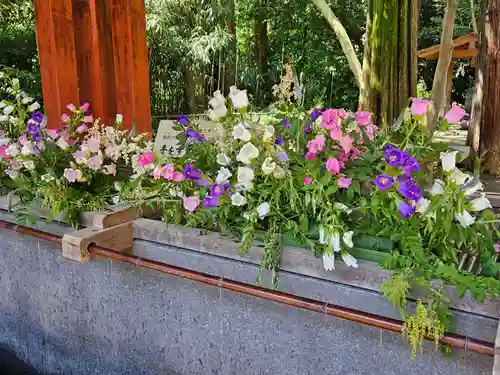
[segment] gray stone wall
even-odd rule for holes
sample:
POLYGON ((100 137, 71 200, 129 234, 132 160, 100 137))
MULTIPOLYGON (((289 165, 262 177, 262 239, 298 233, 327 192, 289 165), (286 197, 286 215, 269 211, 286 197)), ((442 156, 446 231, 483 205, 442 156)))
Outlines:
MULTIPOLYGON (((339 374, 343 375, 374 374, 432 374, 447 375, 492 374, 493 358, 454 349, 452 359, 445 359, 429 342, 414 362, 410 361, 410 348, 401 336, 374 328, 261 300, 114 261, 100 259, 84 265, 62 259, 59 246, 0 229, 0 343, 10 348, 21 358, 47 374, 169 374, 239 374, 339 374)), ((388 316, 397 316, 390 305, 375 291, 300 275, 292 272, 283 272, 280 279, 280 286, 283 290, 388 316)), ((137 239, 134 250, 136 254, 250 283, 255 283, 258 267, 254 264, 137 239)), ((459 329, 479 338, 494 342, 498 320, 463 312, 459 316, 459 329)), ((54 227, 56 231, 63 232, 68 229, 54 227)))

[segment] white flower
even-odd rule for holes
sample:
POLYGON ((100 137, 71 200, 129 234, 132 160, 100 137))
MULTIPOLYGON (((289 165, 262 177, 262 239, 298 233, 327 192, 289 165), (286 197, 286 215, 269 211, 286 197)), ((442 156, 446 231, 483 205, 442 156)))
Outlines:
POLYGON ((25 105, 31 103, 34 99, 30 97, 25 97, 24 99, 23 97, 22 104, 24 104, 25 105))
POLYGON ((235 185, 236 192, 242 192, 250 190, 253 188, 253 183, 251 182, 240 182, 235 185))
POLYGON ((263 219, 269 214, 270 210, 270 206, 268 202, 264 202, 258 206, 257 211, 260 219, 263 219))
POLYGON ((101 168, 102 164, 102 158, 100 154, 96 154, 95 156, 88 158, 87 163, 88 167, 93 170, 97 170, 101 168))
POLYGON ((265 175, 267 175, 272 174, 276 167, 276 164, 271 157, 267 157, 264 161, 262 165, 262 170, 265 175))
POLYGON ((335 270, 335 256, 332 254, 323 253, 323 263, 324 269, 328 271, 332 271, 335 270))
POLYGON ((105 165, 102 167, 106 170, 105 171, 106 174, 115 176, 117 171, 116 165, 115 164, 111 164, 109 165, 105 165))
POLYGON ((342 258, 345 264, 349 267, 358 268, 358 262, 351 254, 344 252, 342 252, 342 258))
POLYGON ((217 120, 227 115, 227 109, 225 105, 225 99, 224 97, 219 90, 214 93, 214 97, 209 100, 209 105, 213 108, 208 111, 208 113, 209 117, 213 120, 217 120))
POLYGON ((434 183, 430 190, 430 194, 433 196, 442 195, 444 192, 444 187, 445 185, 443 181, 438 179, 434 180, 434 183))
POLYGON ((462 227, 466 228, 473 224, 475 222, 475 218, 473 216, 472 217, 468 211, 464 211, 463 213, 459 214, 455 214, 455 218, 462 226, 462 227))
POLYGON ((38 153, 38 151, 35 145, 31 142, 27 142, 21 149, 21 154, 25 156, 34 155, 38 153))
POLYGON ((238 90, 235 86, 231 86, 230 89, 229 97, 232 101, 233 105, 236 109, 248 107, 249 103, 247 95, 246 90, 238 90))
POLYGON ((7 103, 6 102, 2 100, 1 102, 0 100, 0 109, 2 109, 6 107, 7 105, 7 103))
POLYGON ((263 138, 264 141, 268 141, 271 140, 274 135, 275 130, 276 129, 272 126, 269 125, 265 127, 263 138))
POLYGON ((220 90, 216 90, 218 91, 214 92, 214 96, 209 100, 209 105, 214 108, 217 107, 225 105, 225 98, 222 94, 220 90))
POLYGON ((254 170, 248 167, 240 167, 238 168, 237 181, 240 183, 250 183, 254 178, 254 170))
POLYGON ((215 181, 218 184, 223 184, 229 182, 229 180, 232 176, 232 174, 227 168, 223 167, 222 166, 219 170, 218 174, 215 181))
POLYGON ((15 179, 19 177, 19 172, 15 170, 7 169, 9 170, 5 170, 5 172, 11 179, 15 179))
POLYGON ((13 144, 14 145, 9 145, 5 151, 6 154, 10 156, 14 157, 18 155, 20 151, 19 147, 17 145, 13 144))
POLYGON ((426 213, 429 207, 430 203, 430 201, 429 200, 425 198, 421 198, 416 204, 416 211, 420 213, 426 213))
POLYGON ((41 176, 41 180, 46 182, 51 181, 55 179, 56 178, 49 174, 45 174, 41 176))
POLYGON ((232 133, 232 137, 236 139, 239 139, 243 141, 248 142, 251 138, 251 134, 249 130, 247 129, 243 123, 238 123, 233 129, 232 133))
POLYGON ((252 159, 257 158, 259 155, 259 150, 250 142, 244 145, 240 150, 239 154, 237 156, 237 160, 247 165, 251 163, 252 159))
POLYGON ((238 192, 231 196, 231 201, 234 206, 242 206, 246 204, 247 202, 246 198, 238 192))
POLYGON ((353 241, 352 239, 353 235, 353 231, 348 231, 343 234, 343 241, 346 245, 347 247, 352 248, 353 246, 353 241))
POLYGON ((117 124, 121 124, 123 121, 123 115, 121 114, 117 114, 116 117, 115 121, 117 124))
POLYGON ((0 122, 5 122, 9 121, 9 116, 7 115, 0 115, 0 122))
POLYGON ((19 84, 19 79, 17 78, 13 78, 12 81, 12 85, 14 86, 18 86, 19 84))
POLYGON ((484 188, 483 184, 480 182, 476 180, 473 184, 469 186, 464 189, 464 193, 467 197, 468 196, 472 195, 479 191, 482 191, 484 188))
POLYGON ((37 102, 35 102, 29 106, 28 109, 31 112, 33 112, 41 108, 40 104, 37 102))
POLYGON ((27 160, 23 161, 23 164, 25 168, 29 170, 33 170, 35 169, 35 165, 34 161, 30 160, 27 160))
POLYGON ((65 150, 70 147, 69 146, 65 139, 62 137, 60 137, 57 141, 56 143, 61 149, 65 150))
POLYGON ((334 205, 334 207, 338 209, 339 211, 344 212, 350 214, 352 211, 349 207, 344 204, 339 202, 335 202, 334 205))
POLYGON ((217 154, 216 160, 219 165, 225 166, 230 164, 231 160, 225 153, 221 153, 217 154))
POLYGON ((455 168, 452 173, 450 177, 450 180, 456 184, 458 185, 462 185, 468 180, 472 177, 471 176, 465 173, 464 173, 457 168, 455 168))
POLYGON ((277 165, 273 172, 273 176, 278 179, 281 179, 285 177, 286 176, 286 172, 285 171, 281 166, 277 165))
POLYGON ((71 183, 78 181, 82 178, 82 173, 81 171, 77 169, 65 168, 63 176, 71 183))
POLYGON ((4 115, 10 115, 14 110, 14 106, 11 105, 7 105, 3 110, 4 115))
POLYGON ((479 198, 475 199, 471 201, 472 211, 479 212, 477 211, 482 211, 488 208, 492 208, 492 206, 489 200, 484 195, 479 198))
POLYGON ((449 152, 442 152, 440 153, 440 157, 442 165, 442 167, 445 172, 449 172, 455 169, 456 160, 456 156, 458 152, 459 151, 451 151, 449 152))

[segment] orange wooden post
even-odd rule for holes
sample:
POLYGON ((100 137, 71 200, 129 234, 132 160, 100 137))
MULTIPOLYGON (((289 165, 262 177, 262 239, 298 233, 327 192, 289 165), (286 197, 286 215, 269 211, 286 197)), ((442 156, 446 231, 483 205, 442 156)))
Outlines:
POLYGON ((48 127, 58 129, 61 125, 60 116, 69 102, 79 104, 79 97, 77 67, 73 26, 72 4, 70 0, 34 0, 37 32, 37 41, 39 54, 45 111, 48 121, 48 127))

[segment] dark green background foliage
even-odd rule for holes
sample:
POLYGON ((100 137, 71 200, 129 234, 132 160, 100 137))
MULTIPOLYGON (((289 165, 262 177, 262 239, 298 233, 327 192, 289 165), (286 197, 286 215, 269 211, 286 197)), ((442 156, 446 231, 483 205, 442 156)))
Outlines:
MULTIPOLYGON (((296 74, 305 86, 305 103, 312 106, 318 103, 328 106, 356 109, 358 90, 338 41, 326 22, 309 0, 146 0, 153 116, 158 118, 185 113, 202 112, 206 107, 211 93, 219 88, 226 92, 235 80, 239 87, 246 87, 256 107, 266 107, 272 100, 272 86, 279 81, 285 60, 291 59, 296 74)), ((40 101, 41 90, 34 24, 34 12, 31 0, 4 0, 0 5, 0 66, 13 68, 27 91, 40 101)), ((365 26, 366 1, 352 0, 328 0, 332 9, 344 25, 360 58, 362 57, 365 26)), ((419 49, 439 43, 445 0, 423 0, 421 9, 419 49)), ((454 70, 464 72, 454 79, 454 99, 463 103, 467 88, 473 83, 474 73, 469 60, 457 61, 454 70)), ((462 35, 472 31, 470 0, 458 0, 459 6, 454 35, 462 35)), ((432 85, 435 62, 419 61, 419 76, 429 90, 432 85)))

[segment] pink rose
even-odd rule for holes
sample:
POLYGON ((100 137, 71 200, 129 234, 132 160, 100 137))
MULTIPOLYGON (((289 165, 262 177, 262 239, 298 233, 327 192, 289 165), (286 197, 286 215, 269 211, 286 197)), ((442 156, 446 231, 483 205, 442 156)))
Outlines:
POLYGON ((360 111, 355 114, 355 119, 358 126, 361 127, 366 126, 371 124, 371 113, 369 112, 360 111))
POLYGON ((90 103, 86 102, 80 106, 80 110, 85 111, 83 112, 87 112, 90 108, 90 103))
POLYGON ((348 136, 342 136, 342 137, 340 141, 340 145, 345 153, 348 154, 350 153, 353 147, 353 140, 351 137, 347 135, 348 136))
POLYGON ((305 177, 304 180, 304 184, 307 185, 311 184, 313 179, 310 177, 305 177))
POLYGON ((200 202, 199 198, 196 196, 192 196, 188 197, 184 197, 183 200, 183 204, 185 209, 190 212, 194 212, 198 206, 199 206, 200 202))
POLYGON ((338 160, 335 158, 331 158, 327 160, 326 165, 327 170, 333 175, 337 175, 340 171, 340 166, 338 160))
POLYGON ((86 123, 93 123, 94 119, 92 115, 88 115, 90 116, 85 116, 83 120, 86 123))
POLYGON ((337 184, 339 188, 343 188, 345 189, 349 188, 352 183, 352 179, 343 177, 342 177, 337 180, 337 184))
POLYGON ((426 115, 428 107, 432 102, 430 100, 415 98, 412 99, 411 111, 414 116, 421 116, 426 115))
POLYGON ((454 102, 452 105, 451 109, 448 111, 444 117, 444 119, 448 121, 448 123, 453 124, 459 123, 461 119, 467 114, 465 110, 460 107, 454 102))
POLYGON ((172 177, 171 180, 174 182, 180 182, 184 180, 184 174, 180 172, 175 172, 172 177))
POLYGON ((172 164, 168 164, 162 167, 162 177, 168 180, 170 180, 174 177, 175 169, 173 165, 172 164))
POLYGON ((154 158, 153 152, 146 152, 139 155, 138 160, 137 160, 140 167, 143 168, 147 166, 153 162, 154 158))

